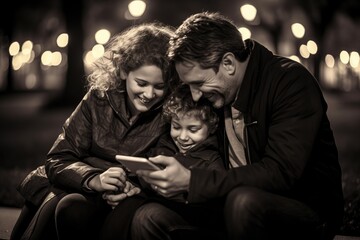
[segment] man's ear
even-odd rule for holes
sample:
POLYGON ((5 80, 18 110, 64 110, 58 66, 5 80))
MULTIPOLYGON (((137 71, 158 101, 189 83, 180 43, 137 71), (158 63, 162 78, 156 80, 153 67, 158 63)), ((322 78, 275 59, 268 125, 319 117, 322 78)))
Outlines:
POLYGON ((122 80, 126 80, 127 76, 127 74, 124 70, 123 72, 123 69, 120 68, 119 73, 120 71, 120 79, 122 80))
POLYGON ((227 52, 229 53, 225 53, 222 59, 222 61, 221 63, 226 72, 230 75, 233 75, 235 72, 236 68, 236 64, 235 55, 234 57, 233 53, 227 52))

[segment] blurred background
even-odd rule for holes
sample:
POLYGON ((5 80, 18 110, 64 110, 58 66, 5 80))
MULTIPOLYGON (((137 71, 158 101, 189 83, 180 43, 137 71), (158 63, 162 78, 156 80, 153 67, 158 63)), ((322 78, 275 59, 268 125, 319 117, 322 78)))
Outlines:
POLYGON ((340 235, 360 236, 360 102, 360 0, 354 0, 184 0, 178 1, 162 0, 13 0, 4 2, 0 12, 0 206, 21 207, 23 200, 16 190, 16 186, 31 170, 44 163, 46 155, 61 130, 61 126, 82 98, 86 90, 85 78, 91 69, 92 62, 103 54, 105 45, 111 36, 135 24, 152 21, 159 21, 176 27, 191 14, 203 11, 216 11, 230 18, 238 27, 244 38, 252 38, 262 43, 275 53, 286 56, 302 63, 315 75, 324 91, 325 97, 329 106, 328 113, 338 146, 340 162, 343 172, 343 186, 345 198, 345 213, 344 223, 340 235))

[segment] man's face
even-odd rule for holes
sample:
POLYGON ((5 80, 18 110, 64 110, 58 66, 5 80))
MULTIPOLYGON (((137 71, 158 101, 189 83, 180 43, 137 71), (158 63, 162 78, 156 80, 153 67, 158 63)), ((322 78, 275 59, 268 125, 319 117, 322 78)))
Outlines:
POLYGON ((190 87, 193 100, 198 101, 202 97, 207 98, 212 104, 216 108, 220 108, 232 102, 235 96, 237 90, 231 85, 230 80, 226 76, 221 66, 216 74, 212 68, 206 69, 201 68, 199 64, 193 61, 187 61, 185 62, 180 62, 175 65, 178 74, 182 82, 186 83, 190 87))

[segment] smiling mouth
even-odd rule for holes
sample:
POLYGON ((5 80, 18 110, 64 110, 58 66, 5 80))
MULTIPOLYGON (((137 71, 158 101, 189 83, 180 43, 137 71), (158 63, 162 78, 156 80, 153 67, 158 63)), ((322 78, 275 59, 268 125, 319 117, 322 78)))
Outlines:
POLYGON ((184 145, 182 144, 178 141, 175 142, 178 144, 176 144, 179 148, 183 150, 188 150, 190 149, 195 145, 193 144, 184 145))
POLYGON ((143 98, 139 96, 140 97, 138 97, 141 103, 146 104, 147 104, 153 101, 153 99, 151 99, 143 98))

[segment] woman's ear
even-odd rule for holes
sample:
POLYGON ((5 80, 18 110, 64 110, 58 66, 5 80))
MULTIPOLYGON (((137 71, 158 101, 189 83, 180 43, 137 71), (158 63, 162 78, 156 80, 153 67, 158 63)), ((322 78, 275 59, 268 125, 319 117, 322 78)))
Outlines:
POLYGON ((122 80, 126 80, 127 76, 127 74, 124 70, 123 72, 123 69, 120 68, 119 72, 120 76, 121 81, 122 80))
POLYGON ((222 59, 221 65, 222 65, 225 70, 229 75, 233 75, 235 72, 236 68, 236 64, 235 55, 234 57, 233 53, 227 52, 229 53, 225 53, 222 59))

